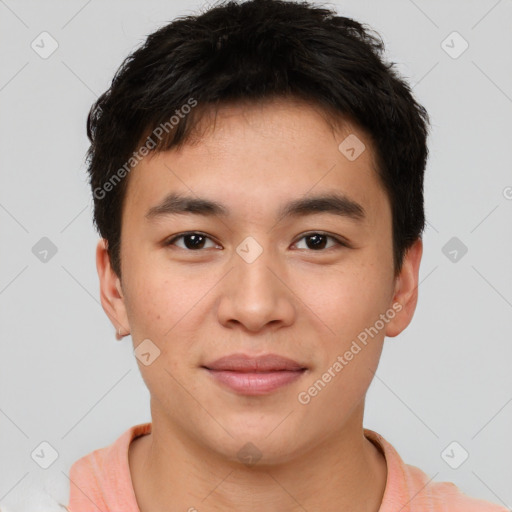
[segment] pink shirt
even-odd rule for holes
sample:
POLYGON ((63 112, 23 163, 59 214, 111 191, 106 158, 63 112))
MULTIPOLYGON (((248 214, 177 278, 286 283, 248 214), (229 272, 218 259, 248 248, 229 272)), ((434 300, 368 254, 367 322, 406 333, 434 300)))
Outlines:
MULTIPOLYGON (((122 434, 115 442, 108 446, 94 451, 76 461, 70 469, 70 498, 68 508, 70 512, 88 512, 99 509, 105 512, 139 512, 132 484, 128 461, 128 450, 130 443, 134 438, 151 432, 151 422, 133 426, 122 434)), ((430 478, 417 467, 405 464, 393 447, 381 436, 372 430, 364 429, 365 437, 381 448, 386 460, 388 475, 383 500, 378 512, 509 512, 506 508, 464 495, 452 482, 429 482, 430 478)))

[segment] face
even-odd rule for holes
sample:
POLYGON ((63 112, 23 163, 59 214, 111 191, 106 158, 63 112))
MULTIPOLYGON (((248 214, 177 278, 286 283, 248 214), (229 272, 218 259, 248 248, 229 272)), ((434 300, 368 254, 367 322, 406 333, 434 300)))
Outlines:
POLYGON ((362 414, 364 397, 376 369, 385 336, 395 336, 409 324, 415 307, 421 240, 407 254, 401 274, 395 279, 393 269, 391 206, 374 168, 372 148, 364 133, 349 124, 333 133, 319 112, 306 105, 283 99, 260 105, 222 107, 212 128, 205 131, 199 143, 152 156, 141 161, 130 174, 123 213, 121 249, 122 283, 112 271, 103 242, 98 243, 97 259, 103 306, 116 327, 129 328, 136 349, 142 341, 147 365, 138 359, 138 365, 151 395, 152 419, 225 458, 235 460, 240 447, 250 441, 257 446, 266 462, 273 463, 297 456, 353 425, 362 414), (289 358, 307 368, 281 387, 251 393, 230 388, 204 367, 218 358, 235 353, 258 356, 270 353, 289 358), (183 211, 184 202, 170 200, 171 193, 203 202, 183 211))

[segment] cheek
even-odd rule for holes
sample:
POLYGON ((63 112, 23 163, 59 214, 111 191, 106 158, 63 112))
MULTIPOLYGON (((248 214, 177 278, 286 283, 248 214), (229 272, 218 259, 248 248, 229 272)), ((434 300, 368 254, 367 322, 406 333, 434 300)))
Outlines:
POLYGON ((322 397, 317 402, 318 407, 321 403, 327 404, 331 401, 339 406, 338 413, 332 411, 333 416, 354 406, 364 396, 376 370, 382 350, 386 323, 380 318, 389 308, 390 281, 386 276, 386 270, 374 264, 357 263, 334 272, 323 280, 310 280, 305 302, 316 315, 308 315, 315 320, 320 316, 323 324, 330 328, 323 328, 321 340, 323 353, 319 355, 319 364, 315 371, 314 379, 321 379, 317 386, 320 390, 325 383, 325 390, 320 393, 322 397))
POLYGON ((191 311, 193 304, 197 302, 196 294, 185 293, 180 284, 168 277, 161 279, 158 272, 138 274, 132 273, 130 278, 129 289, 126 302, 134 348, 137 357, 137 348, 150 339, 149 351, 158 354, 148 366, 139 357, 137 362, 142 377, 152 396, 166 408, 172 408, 173 402, 186 404, 186 396, 183 396, 183 388, 179 383, 187 382, 186 387, 191 393, 195 391, 194 382, 188 380, 195 360, 191 355, 194 336, 194 324, 197 329, 197 322, 191 322, 192 316, 191 311))
POLYGON ((292 281, 294 290, 306 306, 307 315, 316 320, 331 337, 341 340, 357 335, 360 330, 373 324, 388 307, 389 296, 391 291, 391 281, 386 274, 387 270, 380 267, 368 258, 369 262, 349 260, 344 264, 328 269, 321 269, 310 271, 299 270, 294 273, 292 281))
POLYGON ((218 279, 211 271, 208 276, 197 270, 188 273, 177 268, 172 269, 168 266, 150 262, 142 267, 130 267, 129 279, 126 284, 127 293, 126 298, 127 313, 135 347, 143 340, 149 338, 157 345, 164 359, 171 365, 176 361, 186 361, 194 344, 199 327, 206 321, 205 316, 210 308, 207 295, 218 279))
POLYGON ((169 310, 169 306, 172 302, 172 288, 161 284, 157 288, 152 281, 151 276, 147 275, 142 279, 136 279, 136 276, 132 273, 129 286, 129 292, 126 296, 126 301, 127 312, 132 331, 132 338, 135 333, 136 338, 160 338, 166 322, 169 330, 171 326, 167 317, 169 310))
POLYGON ((141 336, 148 337, 153 336, 158 339, 170 329, 184 313, 185 308, 189 301, 187 297, 191 289, 177 270, 172 268, 160 257, 161 251, 153 251, 137 247, 133 244, 127 244, 123 271, 126 278, 126 287, 127 311, 131 325, 141 336))
POLYGON ((343 420, 349 412, 361 402, 365 395, 376 371, 382 350, 385 333, 385 324, 380 316, 388 310, 387 300, 389 293, 387 282, 379 273, 378 269, 369 268, 357 272, 348 269, 331 276, 331 281, 327 286, 317 282, 315 290, 308 295, 309 305, 321 318, 323 323, 329 326, 330 330, 321 338, 322 352, 319 356, 319 363, 307 384, 310 388, 304 388, 305 398, 310 400, 311 413, 310 417, 321 417, 336 424, 343 420))

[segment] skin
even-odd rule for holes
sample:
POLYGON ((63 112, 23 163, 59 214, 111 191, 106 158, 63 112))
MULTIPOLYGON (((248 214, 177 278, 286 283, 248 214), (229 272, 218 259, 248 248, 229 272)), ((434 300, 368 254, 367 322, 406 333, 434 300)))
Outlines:
POLYGON ((387 479, 386 459, 363 434, 364 399, 380 357, 385 336, 394 337, 410 324, 416 305, 419 267, 422 253, 421 238, 408 250, 400 275, 393 276, 391 206, 375 171, 372 146, 364 133, 351 124, 332 130, 317 109, 297 101, 278 99, 258 105, 222 106, 213 127, 206 118, 200 142, 147 157, 130 174, 123 214, 121 248, 122 282, 112 270, 104 239, 97 244, 97 263, 103 308, 116 328, 132 336, 134 347, 149 338, 161 353, 148 367, 136 360, 151 396, 152 433, 132 441, 128 460, 135 492, 141 512, 186 510, 211 511, 378 511, 387 479), (244 396, 223 388, 200 366, 235 351, 255 355, 271 352, 295 359, 309 368, 299 380, 264 396, 244 396), (367 215, 363 223, 327 212, 278 220, 275 213, 285 202, 324 192, 342 192, 363 206, 367 215), (227 218, 218 218, 187 214, 148 219, 144 215, 171 191, 221 201, 231 212, 227 218), (360 334, 396 303, 403 307, 306 406, 296 399, 326 372, 360 334), (237 254, 236 247, 249 235, 264 249, 261 255, 250 265, 237 254), (165 241, 186 231, 199 231, 209 236, 202 249, 187 249, 183 237, 167 247, 165 241), (352 132, 366 145, 366 150, 352 162, 337 147, 352 132), (317 249, 304 235, 322 231, 349 240, 351 247, 338 246, 327 237, 325 249, 317 249), (249 441, 258 448, 262 458, 250 468, 239 460, 236 453, 249 441))

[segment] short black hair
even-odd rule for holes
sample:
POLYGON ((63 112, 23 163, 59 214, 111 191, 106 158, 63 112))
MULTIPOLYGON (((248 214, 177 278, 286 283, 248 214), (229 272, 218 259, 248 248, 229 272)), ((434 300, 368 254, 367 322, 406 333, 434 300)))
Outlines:
POLYGON ((425 226, 423 195, 423 179, 428 153, 426 141, 429 127, 429 117, 424 107, 417 103, 408 84, 383 57, 385 46, 379 34, 367 26, 324 7, 306 2, 275 0, 224 1, 195 16, 181 16, 149 35, 143 44, 122 62, 109 87, 92 106, 87 119, 87 134, 91 142, 86 158, 94 202, 94 222, 101 236, 106 239, 112 267, 121 278, 120 240, 122 212, 128 173, 144 154, 164 151, 191 141, 193 130, 207 111, 216 111, 229 103, 261 101, 278 98, 295 98, 304 100, 324 112, 327 120, 349 120, 362 130, 371 142, 380 180, 389 198, 392 210, 393 257, 395 276, 400 272, 406 250, 421 236, 425 226))

